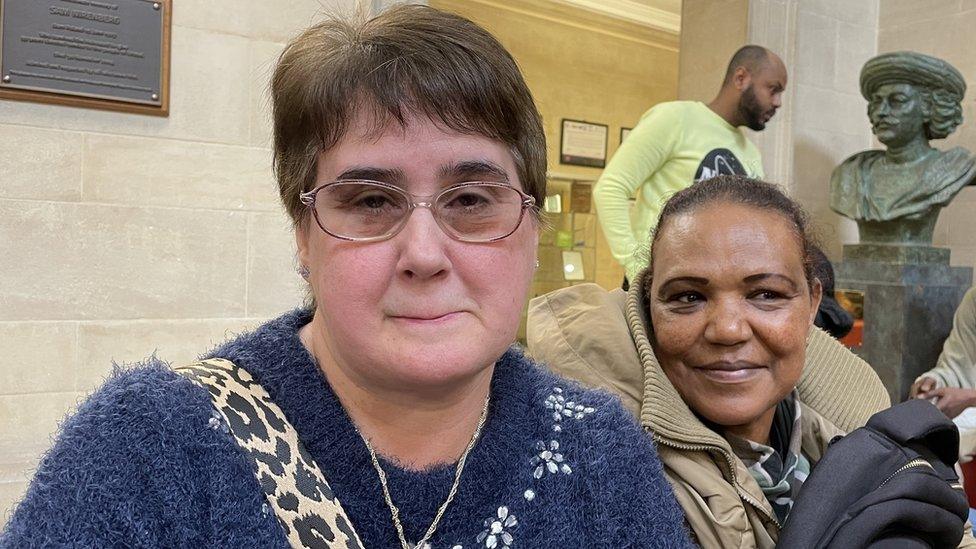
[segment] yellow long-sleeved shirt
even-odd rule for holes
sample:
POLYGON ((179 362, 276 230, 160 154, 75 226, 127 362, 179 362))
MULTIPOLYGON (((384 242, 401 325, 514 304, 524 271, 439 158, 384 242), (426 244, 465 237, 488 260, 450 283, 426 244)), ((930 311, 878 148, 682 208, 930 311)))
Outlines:
POLYGON ((673 193, 690 185, 695 181, 721 174, 736 174, 759 178, 764 176, 760 152, 739 128, 734 127, 701 102, 675 101, 658 104, 645 113, 613 156, 595 186, 593 196, 598 217, 615 259, 623 265, 629 279, 633 280, 646 264, 649 231, 655 225, 663 204, 673 193), (629 198, 636 195, 637 202, 632 218, 630 210, 629 198))

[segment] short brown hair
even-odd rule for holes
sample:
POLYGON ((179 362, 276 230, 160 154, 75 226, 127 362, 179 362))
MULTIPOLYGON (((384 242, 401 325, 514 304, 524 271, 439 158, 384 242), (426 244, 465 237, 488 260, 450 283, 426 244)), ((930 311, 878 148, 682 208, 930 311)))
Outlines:
POLYGON ((352 118, 362 109, 371 109, 383 126, 392 121, 405 126, 410 115, 421 115, 460 133, 480 135, 505 142, 511 149, 524 191, 542 205, 545 195, 546 148, 541 118, 515 60, 493 36, 476 24, 460 16, 419 5, 400 5, 387 10, 372 19, 352 21, 335 16, 310 28, 289 43, 280 57, 271 82, 274 138, 274 166, 282 202, 295 224, 303 222, 309 215, 298 197, 314 183, 318 153, 332 147, 342 138, 352 118))

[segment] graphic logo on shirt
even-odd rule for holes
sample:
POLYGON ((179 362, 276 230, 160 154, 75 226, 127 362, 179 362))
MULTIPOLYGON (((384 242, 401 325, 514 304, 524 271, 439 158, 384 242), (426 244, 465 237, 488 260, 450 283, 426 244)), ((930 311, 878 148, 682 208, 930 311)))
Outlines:
POLYGON ((697 169, 694 178, 696 182, 714 177, 720 175, 736 175, 747 176, 748 174, 736 156, 729 150, 725 148, 716 148, 709 152, 704 158, 697 169))

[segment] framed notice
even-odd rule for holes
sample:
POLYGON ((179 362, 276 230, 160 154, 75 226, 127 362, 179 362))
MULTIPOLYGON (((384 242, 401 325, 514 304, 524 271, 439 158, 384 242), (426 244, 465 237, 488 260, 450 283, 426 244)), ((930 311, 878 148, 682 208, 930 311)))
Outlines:
POLYGON ((620 132, 620 144, 621 142, 622 144, 629 134, 631 132, 632 128, 621 127, 620 132))
POLYGON ((562 125, 560 147, 560 163, 566 164, 601 168, 605 166, 607 152, 608 130, 607 125, 568 119, 562 119, 562 125))
POLYGON ((0 98, 164 116, 168 116, 169 92, 170 33, 173 0, 0 0, 0 98))

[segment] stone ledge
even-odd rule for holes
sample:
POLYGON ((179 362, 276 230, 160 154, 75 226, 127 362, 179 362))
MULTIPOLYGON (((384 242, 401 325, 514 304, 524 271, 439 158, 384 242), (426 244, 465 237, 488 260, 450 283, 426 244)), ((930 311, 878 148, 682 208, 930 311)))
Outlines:
POLYGON ((905 286, 923 285, 928 287, 945 286, 970 286, 972 279, 972 269, 968 267, 955 267, 944 264, 903 264, 858 260, 850 260, 840 263, 833 263, 837 288, 858 289, 848 286, 841 286, 841 282, 905 286))
POLYGON ((851 261, 879 263, 901 265, 948 265, 950 258, 950 249, 931 246, 917 245, 903 245, 867 243, 863 244, 843 245, 843 258, 845 262, 851 261))

